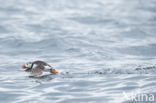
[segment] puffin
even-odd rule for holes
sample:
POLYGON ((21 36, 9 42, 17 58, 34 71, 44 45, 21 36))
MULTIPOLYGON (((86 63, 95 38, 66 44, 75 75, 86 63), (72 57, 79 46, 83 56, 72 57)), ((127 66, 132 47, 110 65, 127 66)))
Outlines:
POLYGON ((22 65, 22 67, 26 72, 30 72, 31 73, 30 76, 40 76, 44 73, 42 72, 49 72, 53 74, 58 74, 58 71, 57 71, 52 67, 50 65, 43 61, 38 60, 33 62, 28 62, 22 65))

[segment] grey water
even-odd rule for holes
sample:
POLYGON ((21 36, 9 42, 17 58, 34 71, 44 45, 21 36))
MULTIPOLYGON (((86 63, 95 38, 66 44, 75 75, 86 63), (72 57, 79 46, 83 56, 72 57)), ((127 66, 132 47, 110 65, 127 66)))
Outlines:
POLYGON ((152 103, 156 102, 156 23, 156 0, 0 0, 0 103, 152 103), (57 75, 51 75, 34 78, 30 78, 28 73, 24 72, 21 67, 24 63, 36 60, 42 60, 53 66, 60 73, 57 75), (143 98, 138 97, 143 94, 143 98))

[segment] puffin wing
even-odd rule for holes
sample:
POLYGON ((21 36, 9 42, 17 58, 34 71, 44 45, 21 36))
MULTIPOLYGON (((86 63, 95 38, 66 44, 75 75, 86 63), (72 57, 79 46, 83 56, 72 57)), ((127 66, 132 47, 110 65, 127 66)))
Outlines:
POLYGON ((38 76, 42 74, 44 69, 44 67, 40 65, 34 68, 32 68, 31 75, 29 76, 38 76))
POLYGON ((46 62, 38 60, 39 61, 34 61, 33 64, 36 64, 46 66, 48 65, 46 62))

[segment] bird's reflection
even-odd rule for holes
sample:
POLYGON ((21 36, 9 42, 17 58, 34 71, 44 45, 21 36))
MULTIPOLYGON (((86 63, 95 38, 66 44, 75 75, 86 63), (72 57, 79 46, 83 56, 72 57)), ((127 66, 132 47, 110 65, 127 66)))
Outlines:
POLYGON ((36 80, 35 82, 40 83, 43 81, 50 81, 56 79, 52 76, 55 76, 52 74, 46 74, 48 75, 38 76, 30 76, 28 77, 36 80))

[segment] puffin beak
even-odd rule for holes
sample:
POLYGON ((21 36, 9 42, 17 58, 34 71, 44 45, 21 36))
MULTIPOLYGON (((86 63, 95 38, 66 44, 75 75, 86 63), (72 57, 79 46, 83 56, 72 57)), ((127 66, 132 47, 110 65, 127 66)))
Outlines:
POLYGON ((54 68, 51 68, 51 72, 55 74, 58 74, 58 70, 57 72, 54 68))
POLYGON ((26 68, 25 63, 23 66, 22 64, 22 69, 25 69, 26 68))

